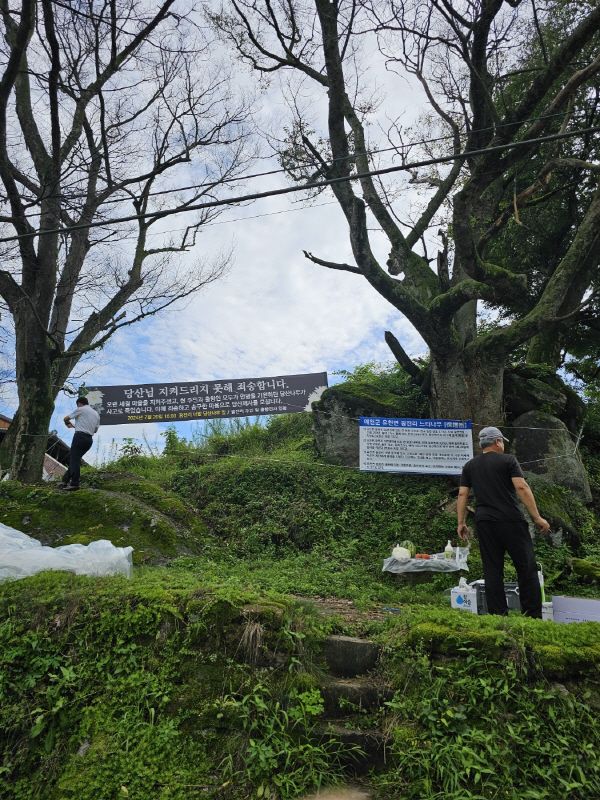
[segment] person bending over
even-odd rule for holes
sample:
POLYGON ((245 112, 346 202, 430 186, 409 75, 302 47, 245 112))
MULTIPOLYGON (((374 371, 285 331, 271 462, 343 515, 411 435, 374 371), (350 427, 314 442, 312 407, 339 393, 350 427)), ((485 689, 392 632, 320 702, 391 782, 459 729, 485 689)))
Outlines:
POLYGON ((66 490, 78 490, 80 483, 80 471, 82 458, 92 446, 93 436, 98 430, 100 422, 100 417, 97 411, 90 406, 86 397, 79 397, 76 402, 76 409, 63 419, 68 428, 74 428, 75 431, 71 445, 69 459, 69 468, 63 477, 61 487, 66 490))

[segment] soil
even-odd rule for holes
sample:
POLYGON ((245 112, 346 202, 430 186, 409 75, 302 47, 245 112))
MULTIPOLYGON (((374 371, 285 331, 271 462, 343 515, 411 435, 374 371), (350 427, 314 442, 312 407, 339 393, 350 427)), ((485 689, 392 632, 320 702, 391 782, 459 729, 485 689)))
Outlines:
POLYGON ((331 789, 325 789, 318 793, 305 798, 303 800, 370 800, 371 795, 364 790, 357 787, 338 787, 331 789))
POLYGON ((353 624, 385 620, 391 613, 395 613, 398 609, 389 607, 391 610, 377 609, 366 611, 358 609, 351 600, 325 597, 305 597, 295 596, 295 598, 305 603, 311 604, 316 607, 319 612, 326 616, 337 616, 342 618, 346 622, 353 624))

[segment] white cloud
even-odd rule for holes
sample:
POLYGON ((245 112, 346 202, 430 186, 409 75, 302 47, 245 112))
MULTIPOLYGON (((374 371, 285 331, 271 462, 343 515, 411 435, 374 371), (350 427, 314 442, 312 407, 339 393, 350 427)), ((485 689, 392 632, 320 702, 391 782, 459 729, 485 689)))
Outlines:
MULTIPOLYGON (((295 194, 264 199, 250 206, 229 209, 220 220, 260 217, 205 227, 191 258, 210 258, 234 245, 233 265, 227 277, 205 289, 184 306, 119 332, 100 353, 91 356, 85 381, 89 385, 254 377, 351 368, 366 361, 388 361, 392 358, 382 335, 387 328, 393 331, 410 354, 421 354, 427 348, 408 322, 361 277, 316 266, 303 257, 304 248, 327 260, 353 263, 345 219, 329 193, 322 194, 311 208, 295 194)), ((393 101, 380 112, 382 123, 406 107, 408 121, 413 123, 419 107, 413 86, 384 71, 377 78, 393 101)), ((114 437, 118 448, 125 436, 157 442, 164 425, 128 425, 102 428, 92 454, 103 461, 114 437)), ((239 193, 289 185, 274 175, 241 186, 239 193)), ((51 427, 66 435, 62 419, 74 402, 60 395, 51 427)), ((282 116, 281 102, 276 87, 264 97, 265 113, 282 116)), ((182 218, 164 221, 163 230, 183 226, 182 218)), ((324 96, 315 100, 315 114, 324 112, 324 96)), ((385 249, 378 243, 377 255, 385 259, 385 249)), ((275 162, 263 163, 261 169, 277 168, 275 162)), ((413 191, 400 205, 406 210, 413 191)))

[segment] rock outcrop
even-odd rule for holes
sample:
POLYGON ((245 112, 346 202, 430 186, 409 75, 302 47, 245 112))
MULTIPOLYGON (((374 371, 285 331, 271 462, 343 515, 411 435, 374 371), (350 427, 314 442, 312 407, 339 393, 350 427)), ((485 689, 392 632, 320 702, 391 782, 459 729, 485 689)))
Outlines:
POLYGON ((565 487, 576 493, 586 502, 591 502, 592 497, 589 482, 583 465, 575 448, 575 440, 565 424, 557 417, 541 411, 529 411, 513 420, 511 450, 515 454, 525 471, 533 473, 547 483, 565 487))
POLYGON ((312 404, 313 416, 313 430, 317 451, 328 463, 355 467, 359 466, 359 416, 398 417, 422 416, 414 412, 418 401, 411 395, 399 395, 370 383, 348 382, 331 387, 324 392, 319 401, 312 404))
POLYGON ((506 412, 509 419, 514 420, 526 413, 534 411, 544 412, 560 419, 572 433, 578 433, 585 414, 585 404, 576 392, 556 375, 542 365, 518 365, 506 370, 504 381, 504 391, 506 412))

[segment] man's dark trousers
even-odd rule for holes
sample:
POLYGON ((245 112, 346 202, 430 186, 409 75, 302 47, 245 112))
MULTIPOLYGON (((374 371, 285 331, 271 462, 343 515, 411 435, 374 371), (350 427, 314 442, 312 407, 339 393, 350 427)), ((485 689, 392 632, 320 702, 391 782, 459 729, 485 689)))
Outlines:
POLYGON ((92 435, 77 430, 74 434, 70 450, 69 463, 69 468, 63 477, 62 482, 65 485, 70 484, 75 487, 79 487, 81 462, 84 454, 89 451, 93 443, 93 439, 92 435))
POLYGON ((483 565, 487 606, 490 614, 506 615, 508 611, 504 587, 504 554, 508 552, 516 568, 518 581, 521 610, 524 615, 537 618, 542 618, 542 608, 541 591, 533 546, 527 523, 516 521, 503 522, 486 520, 476 522, 477 533, 483 565))

